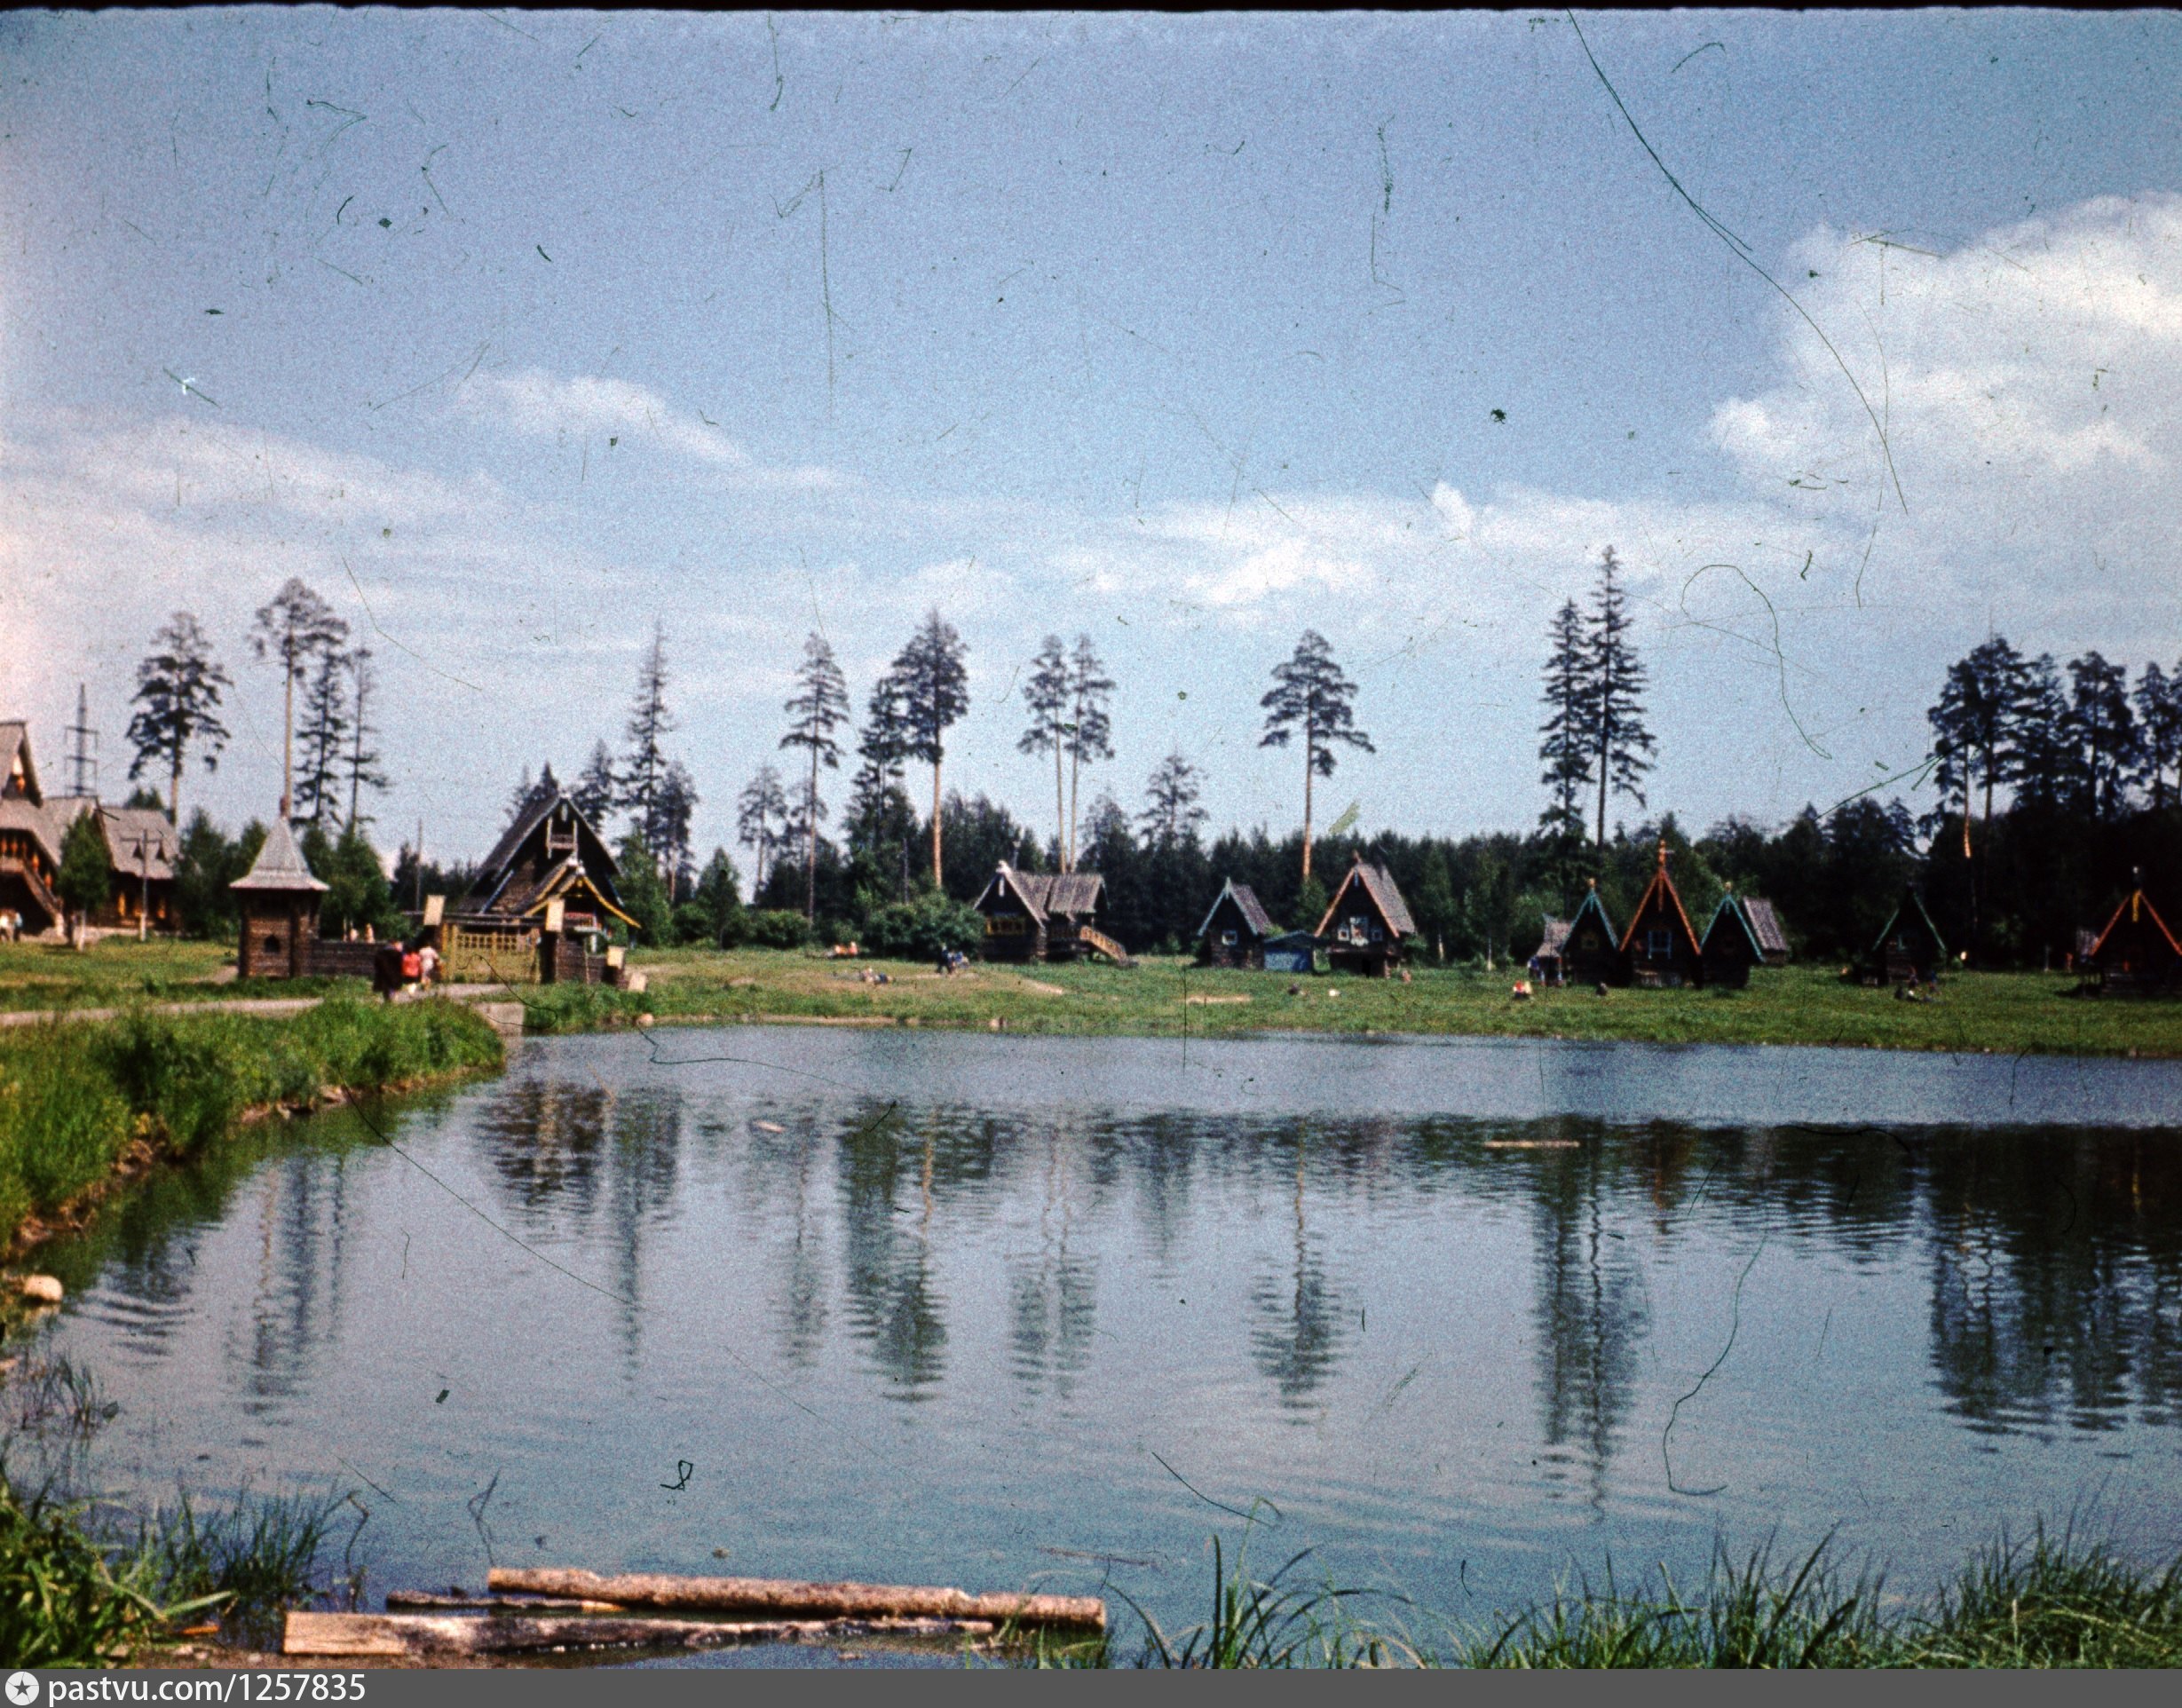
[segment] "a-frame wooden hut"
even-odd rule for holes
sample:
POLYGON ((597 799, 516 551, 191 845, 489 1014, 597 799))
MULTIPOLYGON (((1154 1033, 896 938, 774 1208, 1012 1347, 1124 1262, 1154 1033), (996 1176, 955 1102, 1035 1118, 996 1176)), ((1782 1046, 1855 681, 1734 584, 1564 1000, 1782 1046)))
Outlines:
POLYGON ((1096 873, 1027 874, 1002 860, 973 905, 984 918, 984 959, 1004 961, 1064 961, 1099 955, 1122 966, 1134 964, 1119 944, 1099 929, 1098 920, 1104 903, 1103 878, 1096 873))
POLYGON ((1702 981, 1707 987, 1744 988, 1753 966, 1766 963, 1766 951, 1748 902, 1728 888, 1705 929, 1700 946, 1702 981))
POLYGON ((1266 941, 1278 934, 1278 929, 1258 900, 1251 886, 1229 881, 1226 881, 1200 928, 1197 959, 1198 965, 1224 968, 1264 969, 1266 941))
POLYGON ((1328 944, 1329 966, 1335 971, 1382 978, 1404 960, 1404 939, 1416 933, 1416 926, 1393 878, 1384 866, 1364 860, 1359 855, 1343 878, 1314 935, 1328 944))
POLYGON ((562 903, 563 929, 573 934, 610 929, 612 923, 637 924, 619 902, 617 862, 602 839, 566 792, 554 787, 536 790, 482 862, 470 890, 453 913, 458 924, 535 928, 554 901, 562 903))
POLYGON ((1566 953, 1573 921, 1546 915, 1543 921, 1543 935, 1539 946, 1532 959, 1537 967, 1539 982, 1548 985, 1560 985, 1566 983, 1566 953))
POLYGON ((2145 893, 2139 872, 2131 894, 2120 904, 2092 946, 2087 966, 2102 991, 2142 992, 2182 991, 2182 946, 2145 893))
POLYGON ((312 874, 293 838, 284 813, 277 813, 250 872, 229 885, 236 894, 241 914, 238 962, 239 977, 288 978, 311 976, 321 898, 329 886, 312 874))
POLYGON ((1703 969, 1700 943, 1669 874, 1667 848, 1664 837, 1658 843, 1656 870, 1623 936, 1619 948, 1631 982, 1646 986, 1675 987, 1702 984, 1703 969))
POLYGON ((1569 924, 1563 942, 1561 960, 1562 975, 1567 983, 1593 985, 1623 982, 1618 934, 1610 921, 1593 880, 1569 924))
POLYGON ((1914 886, 1905 887, 1897 907, 1872 945, 1867 974, 1870 982, 1883 984, 1935 982, 1947 953, 1943 939, 1931 921, 1914 886))

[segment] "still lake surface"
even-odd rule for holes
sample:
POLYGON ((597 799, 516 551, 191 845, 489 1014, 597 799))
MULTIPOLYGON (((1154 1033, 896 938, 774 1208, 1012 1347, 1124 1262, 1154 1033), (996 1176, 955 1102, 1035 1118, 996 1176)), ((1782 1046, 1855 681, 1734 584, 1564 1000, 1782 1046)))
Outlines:
POLYGON ((154 1181, 46 1261, 71 1287, 46 1347, 91 1368, 122 1409, 91 1449, 97 1483, 124 1498, 305 1487, 355 1491, 373 1588, 478 1585, 491 1562, 1127 1592, 1173 1627, 1203 1617, 1211 1532, 1261 1500, 1253 1555, 1269 1568, 1311 1546, 1321 1573, 1407 1593, 1414 1629, 1521 1603, 1582 1569, 1702 1568, 1714 1544, 1806 1546, 1830 1530, 1919 1591, 1998 1528, 2089 1510, 2146 1549, 2182 1544, 2182 1064, 1791 1049, 1310 1038, 1177 1042, 744 1027, 526 1040, 504 1077, 439 1096, 302 1121, 154 1181))

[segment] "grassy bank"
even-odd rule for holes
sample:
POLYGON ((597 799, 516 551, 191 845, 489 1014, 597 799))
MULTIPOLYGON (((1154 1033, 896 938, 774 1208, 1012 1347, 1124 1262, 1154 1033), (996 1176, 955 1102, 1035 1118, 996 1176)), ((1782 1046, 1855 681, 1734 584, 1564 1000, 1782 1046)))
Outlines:
POLYGON ((0 943, 0 1013, 127 1006, 138 1001, 174 1002, 233 998, 312 996, 366 990, 367 982, 360 979, 237 980, 233 977, 236 953, 233 944, 155 938, 141 943, 130 937, 115 936, 95 942, 83 950, 45 942, 0 943))
POLYGON ((36 1026, 0 1032, 0 1237, 13 1230, 18 1247, 41 1236, 49 1222, 125 1168, 160 1155, 194 1153, 255 1109, 308 1107, 336 1095, 415 1087, 466 1071, 496 1067, 503 1058, 499 1036, 470 1009, 446 1002, 383 1005, 336 999, 303 1014, 277 1019, 230 1015, 166 1016, 138 1012, 108 1022, 36 1026))
POLYGON ((1561 989, 1520 1002, 1510 997, 1511 973, 1420 969, 1410 983, 1199 969, 1176 959, 1150 959, 1127 970, 1095 964, 1015 969, 982 965, 945 978, 929 967, 886 961, 836 961, 787 952, 679 950, 636 956, 650 983, 639 996, 596 987, 523 987, 529 1029, 555 1032, 625 1023, 645 1012, 660 1021, 789 1019, 1088 1034, 1226 1036, 1270 1030, 1521 1037, 1678 1043, 1799 1044, 1971 1052, 2182 1056, 2182 1000, 2074 998, 2067 975, 1963 973, 1949 979, 1933 1002, 1915 1003, 1838 979, 1830 968, 1761 969, 1744 992, 1561 989), (860 972, 885 973, 884 985, 858 978, 860 972))

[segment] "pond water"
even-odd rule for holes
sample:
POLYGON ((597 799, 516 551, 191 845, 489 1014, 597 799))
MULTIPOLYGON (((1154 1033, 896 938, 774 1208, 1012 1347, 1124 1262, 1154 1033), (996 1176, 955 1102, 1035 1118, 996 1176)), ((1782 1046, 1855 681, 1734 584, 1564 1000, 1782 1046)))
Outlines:
POLYGON ((121 1408, 91 1450, 99 1485, 135 1498, 307 1486, 355 1491, 373 1588, 478 1585, 490 1562, 1127 1592, 1171 1625, 1204 1616, 1210 1536, 1259 1504, 1253 1556, 1269 1567, 1309 1546, 1318 1574, 1406 1593, 1416 1630, 1521 1603, 1579 1570, 1703 1567, 1714 1544, 1806 1546, 1830 1530, 1919 1591, 1999 1526, 2093 1510, 2146 1548, 2182 1542, 2182 1064, 1803 1050, 1293 1038, 1190 1042, 744 1027, 526 1041, 503 1078, 444 1096, 303 1121, 154 1181, 47 1261, 71 1286, 49 1347, 92 1369, 121 1408))

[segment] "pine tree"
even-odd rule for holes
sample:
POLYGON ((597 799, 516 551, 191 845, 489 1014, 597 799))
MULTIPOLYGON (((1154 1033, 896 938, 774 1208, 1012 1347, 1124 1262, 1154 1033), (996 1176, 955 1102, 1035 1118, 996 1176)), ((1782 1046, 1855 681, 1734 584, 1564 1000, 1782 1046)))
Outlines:
POLYGON ((889 671, 900 691, 904 756, 932 767, 931 870, 934 888, 943 890, 942 772, 945 732, 966 714, 968 705, 965 657, 967 649, 958 632, 934 609, 896 659, 889 671))
POLYGON ((628 747, 617 776, 616 807, 627 811, 646 846, 656 853, 660 850, 656 816, 660 788, 668 763, 662 742, 677 726, 664 700, 668 677, 662 626, 657 626, 641 668, 626 729, 628 747))
POLYGON ((771 764, 762 765, 738 800, 737 838, 741 844, 754 849, 755 856, 752 891, 754 898, 763 890, 769 868, 769 854, 776 841, 775 825, 786 826, 789 809, 779 774, 771 764))
POLYGON ((1971 856, 1970 832, 1972 791, 1981 786, 1983 793, 1983 826, 1989 843, 1995 786, 2009 778, 2012 757, 2011 741, 2015 707, 2025 684, 2023 660, 2004 639, 1996 636, 1949 668, 1940 700, 1926 715, 1934 733, 1935 779, 1943 796, 1957 794, 1963 802, 1963 847, 1965 859, 1971 856))
POLYGON ((655 795, 652 812, 652 835, 646 840, 658 857, 668 884, 668 895, 670 905, 694 879, 690 830, 699 797, 692 778, 679 760, 669 760, 662 772, 655 795))
POLYGON ((295 818, 322 826, 338 815, 343 750, 348 730, 345 655, 335 647, 321 651, 307 694, 301 732, 302 764, 296 786, 295 818))
POLYGON ((1064 792, 1063 757, 1070 731, 1071 676, 1068 659, 1058 635, 1047 635, 1021 691, 1031 718, 1016 744, 1019 752, 1032 755, 1050 751, 1055 766, 1056 847, 1063 850, 1063 870, 1068 840, 1069 814, 1064 792))
POLYGON ((1065 733, 1070 762, 1070 806, 1068 838, 1063 871, 1073 871, 1076 866, 1077 802, 1080 768, 1087 761, 1113 758, 1108 707, 1116 684, 1107 676, 1087 634, 1079 634, 1068 669, 1069 728, 1065 733))
POLYGON ((2126 806, 2127 785, 2140 762, 2139 736, 2128 696, 2126 670, 2093 650, 2068 664, 2071 694, 2066 726, 2067 736, 2073 746, 2082 806, 2094 820, 2104 822, 2118 818, 2126 806))
POLYGON ((612 754, 604 739, 597 740, 591 755, 573 788, 570 798, 595 830, 603 834, 608 816, 614 811, 619 789, 612 754))
POLYGON ((2068 708, 2056 660, 2044 652, 2024 666, 2007 712, 2005 736, 2008 756, 2004 779, 2013 786, 2017 801, 2040 809, 2065 809, 2072 803, 2079 794, 2075 756, 2067 736, 2068 708))
POLYGON ((537 790, 537 786, 529 765, 525 764, 516 785, 510 791, 504 803, 505 822, 510 826, 526 812, 537 790))
POLYGON ((797 691, 783 707, 794 722, 779 745, 782 749, 802 748, 808 755, 808 776, 800 788, 799 818, 805 836, 806 920, 815 923, 818 825, 827 813, 818 790, 819 768, 837 769, 842 750, 834 732, 849 719, 850 707, 844 678, 829 644, 815 631, 806 638, 803 661, 796 675, 797 691))
POLYGON ((2154 811, 2162 811, 2167 803, 2166 779, 2170 771, 2182 772, 2182 663, 2178 663, 2176 674, 2170 678, 2155 661, 2144 666, 2134 697, 2141 739, 2140 779, 2147 788, 2154 811))
POLYGON ((1177 748, 1162 760, 1152 772, 1146 787, 1146 808, 1138 818, 1146 849, 1170 849, 1196 837, 1198 826, 1210 816, 1198 803, 1200 794, 1198 771, 1177 748))
POLYGON ((1608 805, 1610 793, 1627 794, 1640 809, 1646 803, 1640 779, 1652 768, 1648 756, 1655 750, 1655 740, 1644 726, 1642 696, 1648 676, 1628 638, 1633 623, 1627 613, 1625 597, 1615 579, 1620 565, 1611 545, 1602 554, 1600 581, 1589 617, 1585 656, 1587 668, 1586 705, 1592 717, 1592 758, 1597 791, 1597 844, 1604 849, 1608 805))
POLYGON ((290 577, 271 601, 257 612, 250 640, 257 658, 277 660, 283 673, 284 692, 282 817, 295 818, 294 703, 296 685, 306 678, 312 661, 320 654, 337 650, 348 637, 348 626, 319 595, 298 578, 290 577))
POLYGON ((1548 628, 1552 650, 1546 667, 1544 701, 1550 712, 1543 726, 1539 758, 1545 768, 1539 779, 1551 790, 1549 805, 1539 819, 1541 828, 1563 845, 1581 843, 1585 825, 1583 795, 1593 780, 1594 717, 1588 702, 1591 686, 1582 615, 1574 598, 1564 602, 1548 628))
POLYGON ((1368 753, 1377 751, 1365 733, 1353 728, 1353 702, 1357 685, 1347 678, 1332 656, 1329 643, 1315 630, 1305 630, 1293 656, 1274 668, 1275 687, 1261 699, 1261 707, 1269 713, 1260 746, 1286 747, 1299 726, 1303 735, 1305 778, 1301 876, 1307 882, 1311 875, 1314 777, 1332 775, 1335 769, 1334 744, 1345 744, 1368 753))
POLYGON ((360 792, 367 787, 383 794, 391 784, 381 767, 381 755, 368 744, 379 731, 368 720, 369 700, 376 687, 376 673, 370 665, 373 655, 368 648, 360 646, 347 653, 346 661, 352 680, 353 713, 350 731, 351 748, 345 763, 349 784, 349 824, 352 828, 371 822, 369 817, 360 817, 360 792))
POLYGON ((170 821, 178 826, 178 793, 186 757, 192 747, 201 747, 206 771, 212 771, 230 733, 217 716, 223 689, 233 685, 227 673, 213 660, 209 643, 194 614, 178 610, 152 639, 155 651, 138 664, 136 700, 143 706, 133 716, 126 734, 136 753, 128 774, 133 781, 156 759, 167 766, 170 786, 167 811, 170 821))

